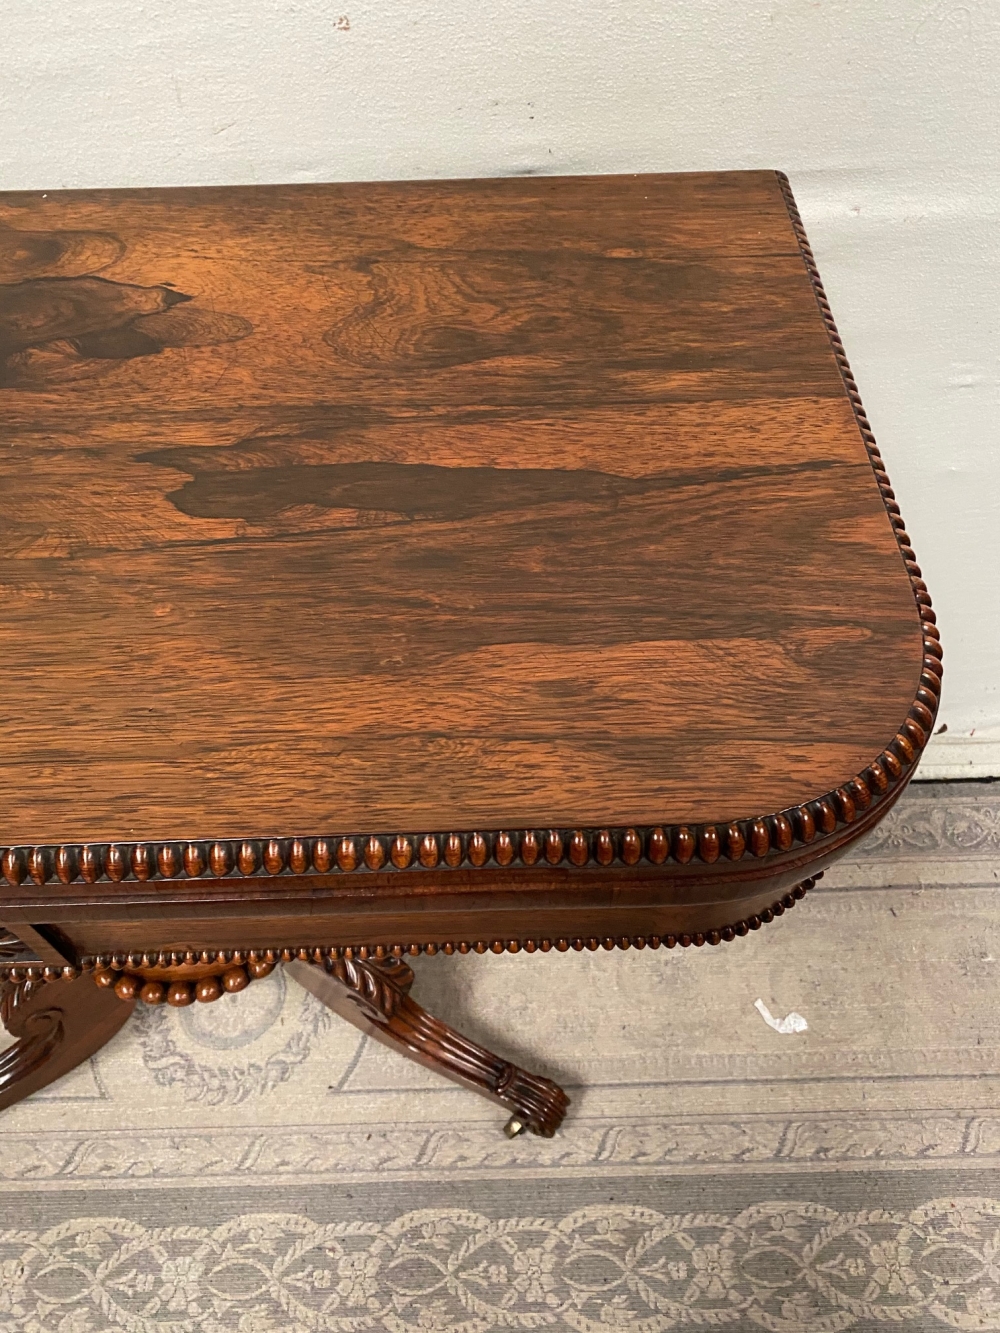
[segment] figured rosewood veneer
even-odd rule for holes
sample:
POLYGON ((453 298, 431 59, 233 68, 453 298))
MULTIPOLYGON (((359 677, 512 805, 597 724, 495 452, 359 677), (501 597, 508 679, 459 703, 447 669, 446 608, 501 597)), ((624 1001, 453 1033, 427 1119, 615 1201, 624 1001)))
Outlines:
POLYGON ((899 797, 934 726, 942 658, 933 612, 784 176, 761 173, 0 195, 0 535, 5 702, 0 770, 0 970, 5 1022, 20 1039, 0 1063, 0 1107, 20 1098, 98 1048, 136 998, 180 1005, 237 992, 280 963, 363 1030, 508 1106, 512 1129, 554 1133, 567 1105, 562 1091, 453 1033, 413 1004, 404 954, 722 943, 778 915, 899 797))

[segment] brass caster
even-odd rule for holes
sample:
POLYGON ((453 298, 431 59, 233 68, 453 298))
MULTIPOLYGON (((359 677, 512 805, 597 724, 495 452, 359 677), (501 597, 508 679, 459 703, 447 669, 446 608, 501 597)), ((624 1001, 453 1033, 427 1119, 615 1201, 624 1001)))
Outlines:
POLYGON ((522 1120, 517 1116, 513 1115, 504 1126, 504 1133, 510 1140, 525 1133, 528 1128, 528 1123, 522 1120))

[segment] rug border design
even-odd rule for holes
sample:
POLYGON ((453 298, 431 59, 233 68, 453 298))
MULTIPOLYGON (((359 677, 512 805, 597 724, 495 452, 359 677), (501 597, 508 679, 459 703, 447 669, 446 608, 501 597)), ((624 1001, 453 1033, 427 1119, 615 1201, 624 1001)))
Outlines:
POLYGON ((158 1333, 168 1327, 188 1333, 350 1333, 377 1328, 399 1333, 420 1329, 449 1333, 558 1327, 593 1333, 626 1327, 649 1333, 674 1327, 761 1327, 789 1333, 828 1333, 857 1325, 978 1329, 1000 1327, 999 1198, 934 1196, 911 1208, 835 1209, 818 1202, 766 1199, 736 1211, 664 1212, 648 1206, 606 1202, 573 1209, 496 1217, 458 1206, 404 1210, 382 1220, 342 1219, 335 1199, 330 1222, 292 1211, 244 1212, 210 1225, 193 1220, 151 1227, 114 1215, 81 1215, 45 1229, 0 1229, 0 1325, 6 1333, 93 1333, 92 1314, 131 1333, 158 1333))
POLYGON ((694 1171, 751 1174, 771 1170, 971 1168, 1000 1164, 1000 1112, 942 1112, 854 1113, 729 1117, 598 1118, 577 1120, 554 1140, 509 1142, 492 1122, 324 1126, 223 1127, 219 1129, 123 1130, 73 1134, 64 1130, 4 1135, 0 1141, 0 1190, 189 1186, 245 1184, 250 1172, 256 1185, 266 1186, 327 1180, 460 1179, 485 1173, 495 1177, 570 1171, 597 1177, 637 1172, 667 1175, 694 1171))

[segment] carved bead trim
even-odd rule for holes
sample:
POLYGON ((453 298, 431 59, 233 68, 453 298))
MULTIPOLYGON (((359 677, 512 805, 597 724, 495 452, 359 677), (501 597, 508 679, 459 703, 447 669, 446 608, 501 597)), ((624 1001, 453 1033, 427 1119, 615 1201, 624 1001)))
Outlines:
POLYGON ((62 967, 43 966, 39 964, 9 966, 4 966, 0 972, 0 983, 18 985, 27 982, 45 982, 61 980, 75 980, 85 971, 91 969, 67 965, 62 967))
POLYGON ((631 868, 644 861, 655 867, 696 862, 707 865, 780 854, 834 833, 884 797, 912 767, 924 743, 915 735, 919 723, 909 719, 888 749, 864 773, 820 799, 772 815, 722 824, 585 829, 577 828, 488 832, 342 836, 201 841, 182 844, 126 844, 6 848, 0 858, 0 870, 9 885, 18 887, 30 876, 36 884, 135 880, 152 883, 259 878, 263 876, 285 880, 318 875, 364 873, 415 873, 456 869, 557 867, 596 871, 616 864, 631 868))
POLYGON ((924 668, 914 702, 905 721, 887 751, 890 756, 889 772, 898 781, 890 759, 901 758, 904 767, 912 766, 929 739, 936 714, 940 692, 942 650, 934 611, 879 450, 827 298, 811 248, 786 175, 778 171, 777 178, 806 269, 859 430, 866 447, 884 505, 909 577, 924 637, 924 668))
POLYGON ((912 586, 923 635, 923 667, 913 703, 894 737, 866 769, 835 790, 801 806, 727 824, 541 830, 400 832, 169 843, 11 847, 0 849, 0 874, 15 888, 29 876, 40 886, 55 877, 63 883, 186 878, 236 878, 256 876, 292 876, 337 873, 410 873, 456 867, 563 866, 582 869, 624 865, 701 862, 705 864, 786 854, 796 845, 832 836, 885 796, 911 772, 932 731, 940 695, 943 659, 935 614, 857 388, 786 175, 776 174, 825 327, 912 586))
POLYGON ((140 1000, 154 1006, 165 1003, 173 1007, 185 1007, 195 1002, 208 1003, 217 1000, 225 993, 237 993, 245 989, 251 982, 269 975, 276 964, 258 956, 247 957, 245 962, 226 961, 220 953, 215 959, 226 969, 220 973, 202 976, 194 979, 149 977, 132 970, 144 965, 140 962, 134 962, 134 955, 129 956, 123 967, 116 967, 114 959, 105 966, 99 961, 92 968, 95 982, 100 988, 113 988, 117 996, 124 1001, 140 1000))
POLYGON ((534 952, 628 949, 716 946, 743 937, 791 909, 822 877, 822 872, 801 882, 767 909, 723 927, 689 933, 610 937, 561 936, 557 938, 495 939, 343 946, 307 946, 266 949, 207 951, 163 951, 104 954, 80 958, 80 967, 13 967, 0 975, 12 983, 74 979, 82 972, 94 972, 98 985, 113 986, 123 999, 141 998, 151 1003, 174 1003, 180 1007, 196 1000, 218 999, 217 994, 203 996, 194 994, 195 981, 183 983, 191 990, 190 997, 171 1000, 169 989, 151 999, 143 995, 144 978, 135 975, 139 970, 199 965, 218 965, 224 990, 243 989, 243 985, 226 985, 225 977, 239 970, 250 980, 265 976, 279 963, 297 960, 317 963, 356 958, 378 962, 406 956, 534 952), (130 978, 123 995, 117 988, 123 976, 130 978))

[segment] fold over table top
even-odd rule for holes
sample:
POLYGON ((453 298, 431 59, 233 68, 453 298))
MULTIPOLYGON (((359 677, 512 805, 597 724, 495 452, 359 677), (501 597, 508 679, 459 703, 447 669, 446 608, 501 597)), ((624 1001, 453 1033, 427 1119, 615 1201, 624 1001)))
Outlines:
POLYGON ((751 821, 844 790, 886 751, 905 771, 925 740, 937 694, 921 678, 927 599, 864 421, 782 176, 751 173, 0 195, 0 652, 0 837, 4 848, 153 840, 298 839, 361 837, 482 832, 488 859, 498 830, 580 829, 592 856, 601 829, 751 821))

